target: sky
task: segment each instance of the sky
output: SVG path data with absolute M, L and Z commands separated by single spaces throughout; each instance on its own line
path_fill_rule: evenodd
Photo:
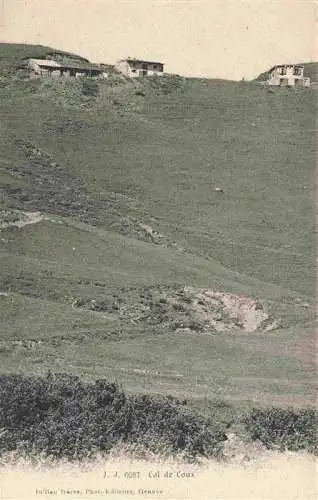
M 239 80 L 243 78 L 250 80 L 276 63 L 293 62 L 297 63 L 317 60 L 317 18 L 315 14 L 315 0 L 0 0 L 0 42 L 7 42 L 39 44 L 76 53 L 96 63 L 103 62 L 113 64 L 116 60 L 130 56 L 143 59 L 156 60 L 165 63 L 165 71 L 182 75 Z

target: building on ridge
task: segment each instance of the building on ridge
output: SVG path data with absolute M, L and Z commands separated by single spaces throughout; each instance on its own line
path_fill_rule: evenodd
M 283 64 L 279 65 L 276 65 L 271 68 L 268 73 L 268 78 L 266 82 L 267 85 L 274 86 L 306 87 L 310 87 L 310 78 L 304 76 L 304 66 L 297 64 Z
M 132 78 L 136 77 L 151 76 L 157 75 L 159 76 L 163 75 L 164 68 L 164 64 L 160 62 L 142 60 L 128 57 L 128 58 L 117 61 L 115 68 L 120 72 L 126 76 Z
M 36 59 L 30 58 L 27 63 L 27 68 L 30 74 L 30 77 L 37 78 L 37 77 L 60 76 L 66 76 L 77 77 L 81 76 L 96 77 L 102 78 L 107 76 L 103 71 L 101 67 L 95 65 L 81 64 L 75 64 L 71 63 L 69 64 L 59 63 L 53 60 L 47 59 Z

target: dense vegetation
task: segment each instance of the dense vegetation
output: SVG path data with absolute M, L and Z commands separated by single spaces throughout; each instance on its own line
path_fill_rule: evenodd
M 203 456 L 217 455 L 220 451 L 220 443 L 226 439 L 225 431 L 219 425 L 212 421 L 194 414 L 181 402 L 173 398 L 142 395 L 128 396 L 117 384 L 109 383 L 105 380 L 98 380 L 93 383 L 85 383 L 76 377 L 65 374 L 49 374 L 45 378 L 37 377 L 25 377 L 18 375 L 1 375 L 0 380 L 0 398 L 1 402 L 0 415 L 0 454 L 17 450 L 22 453 L 40 454 L 55 458 L 81 459 L 94 456 L 98 453 L 109 452 L 117 443 L 138 445 L 145 451 L 164 454 L 181 454 L 188 459 Z
M 245 426 L 248 433 L 252 440 L 259 440 L 269 448 L 275 448 L 281 450 L 289 450 L 296 451 L 305 449 L 316 454 L 318 453 L 318 442 L 317 438 L 318 420 L 317 412 L 312 408 L 296 410 L 291 408 L 287 409 L 278 408 L 274 408 L 260 409 L 256 408 L 252 409 L 245 419 Z
M 130 446 L 147 456 L 149 452 L 160 455 L 177 455 L 189 460 L 205 457 L 222 457 L 222 446 L 227 439 L 226 430 L 236 421 L 228 417 L 221 420 L 217 405 L 209 418 L 203 417 L 189 409 L 185 400 L 181 401 L 175 398 L 150 395 L 127 395 L 123 389 L 115 383 L 110 383 L 104 379 L 89 383 L 65 373 L 55 374 L 50 372 L 44 377 L 13 375 L 0 375 L 0 455 L 4 456 L 9 452 L 17 452 L 34 456 L 39 455 L 56 459 L 66 458 L 72 460 L 90 458 L 102 453 L 108 454 L 115 445 Z M 268 447 L 283 450 L 306 450 L 317 453 L 317 413 L 312 409 L 299 410 L 274 408 L 262 409 L 252 408 L 243 419 L 245 425 L 247 438 L 253 441 L 259 441 Z M 243 417 L 236 417 L 238 424 Z

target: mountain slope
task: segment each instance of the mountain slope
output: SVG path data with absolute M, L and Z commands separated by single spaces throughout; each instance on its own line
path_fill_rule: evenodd
M 313 167 L 315 148 L 313 113 L 314 97 L 312 93 L 272 95 L 253 85 L 225 84 L 192 80 L 184 82 L 182 89 L 168 94 L 148 88 L 146 97 L 136 96 L 136 83 L 123 83 L 113 89 L 108 82 L 100 84 L 100 96 L 90 106 L 82 102 L 81 89 L 59 87 L 59 83 L 43 83 L 38 90 L 27 95 L 21 90 L 12 98 L 12 89 L 5 91 L 1 107 L 4 147 L 13 149 L 21 162 L 29 162 L 28 175 L 22 183 L 31 180 L 33 192 L 37 182 L 42 182 L 39 188 L 42 193 L 48 176 L 54 176 L 52 167 L 40 165 L 43 157 L 37 155 L 37 166 L 33 165 L 32 149 L 38 148 L 60 167 L 57 179 L 64 185 L 66 177 L 76 179 L 77 189 L 85 192 L 94 208 L 91 214 L 101 226 L 125 229 L 135 217 L 191 252 L 217 259 L 224 265 L 266 281 L 305 293 L 313 294 L 312 272 L 314 241 L 313 237 L 312 204 Z M 31 209 L 49 210 L 41 197 L 39 202 L 28 201 L 25 205 Z M 223 195 L 214 190 L 218 187 L 225 189 Z
M 3 337 L 4 370 L 17 369 L 23 361 L 27 370 L 43 372 L 48 366 L 64 367 L 87 376 L 108 374 L 122 380 L 130 389 L 191 394 L 190 384 L 197 379 L 197 389 L 191 397 L 199 401 L 220 393 L 231 399 L 236 391 L 240 400 L 250 400 L 261 394 L 264 400 L 289 401 L 286 390 L 300 403 L 310 400 L 313 373 L 311 328 L 313 323 L 314 263 L 313 179 L 315 168 L 315 95 L 313 89 L 296 92 L 285 89 L 273 94 L 255 84 L 226 82 L 170 76 L 131 81 L 115 74 L 103 81 L 49 79 L 33 81 L 14 73 L 3 80 L 0 101 L 0 145 L 2 209 L 1 254 Z M 192 310 L 198 299 L 187 296 L 186 287 L 194 288 L 198 296 L 208 289 L 246 296 L 261 303 L 277 326 L 275 330 L 260 329 L 251 340 L 239 323 L 233 326 L 224 307 L 212 311 L 213 320 L 232 325 L 230 329 L 205 335 Z M 6 67 L 26 54 L 36 55 L 32 46 L 11 57 L 8 45 L 0 50 L 6 54 Z M 16 224 L 24 218 L 38 221 L 32 225 Z
M 0 43 L 0 71 L 9 70 L 13 71 L 20 66 L 23 60 L 27 58 L 33 58 L 44 59 L 47 57 L 66 57 L 72 59 L 74 59 L 79 62 L 88 62 L 88 60 L 80 56 L 67 52 L 50 48 L 40 45 L 17 44 L 7 43 Z

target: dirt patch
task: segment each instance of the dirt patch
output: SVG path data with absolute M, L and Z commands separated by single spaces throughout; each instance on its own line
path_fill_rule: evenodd
M 209 333 L 225 331 L 230 331 L 234 329 L 239 329 L 249 333 L 261 330 L 275 328 L 278 323 L 273 321 L 260 303 L 252 298 L 223 292 L 219 292 L 208 289 L 198 289 L 187 287 L 173 294 L 168 294 L 164 297 L 160 297 L 158 303 L 165 312 L 168 317 L 173 317 L 178 329 L 196 330 L 205 333 Z
M 270 315 L 259 301 L 245 296 L 215 291 L 208 289 L 201 289 L 186 287 L 166 287 L 162 286 L 137 290 L 124 290 L 115 297 L 101 295 L 96 298 L 76 298 L 72 303 L 72 308 L 83 307 L 98 312 L 110 312 L 118 315 L 119 319 L 137 325 L 144 324 L 144 326 L 159 327 L 164 330 L 179 332 L 200 332 L 206 334 L 237 330 L 252 333 L 259 330 L 266 331 L 277 328 L 279 322 Z
M 254 332 L 259 329 L 270 329 L 272 327 L 276 326 L 273 322 L 269 324 L 269 316 L 265 311 L 261 303 L 251 298 L 245 296 L 221 292 L 217 292 L 208 289 L 204 290 L 201 290 L 197 293 L 194 306 L 196 311 L 199 316 L 203 317 L 206 322 L 212 321 L 215 327 L 215 317 L 211 318 L 209 312 L 215 307 L 219 307 L 223 313 L 227 314 L 232 321 L 228 322 L 232 325 L 232 322 L 247 332 Z
M 4 229 L 10 227 L 16 227 L 21 228 L 27 225 L 35 224 L 44 220 L 50 220 L 49 216 L 45 216 L 39 212 L 29 212 L 14 210 L 9 211 L 7 210 L 0 213 L 0 229 Z
M 257 441 L 249 441 L 251 442 L 244 441 L 238 436 L 234 433 L 229 433 L 225 442 L 223 446 L 223 454 L 225 459 L 227 463 L 244 464 L 253 461 L 257 459 L 264 458 L 269 456 L 270 452 L 261 442 Z

